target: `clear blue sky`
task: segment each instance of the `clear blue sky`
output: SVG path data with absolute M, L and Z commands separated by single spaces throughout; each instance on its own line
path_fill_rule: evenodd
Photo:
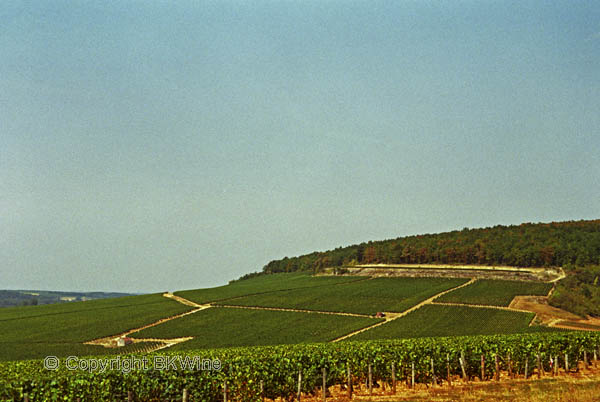
M 261 268 L 272 259 L 362 242 L 413 234 L 501 224 L 600 218 L 600 1 L 360 1 L 189 2 L 185 1 L 4 1 L 0 2 L 0 288 L 127 291 L 156 291 L 215 286 Z

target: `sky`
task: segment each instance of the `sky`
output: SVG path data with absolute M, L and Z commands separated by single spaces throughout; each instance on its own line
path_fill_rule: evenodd
M 271 260 L 373 240 L 493 225 L 600 218 L 600 1 L 108 1 L 5 1 L 0 2 L 0 289 L 149 292 L 219 286 L 246 273 L 258 271 Z

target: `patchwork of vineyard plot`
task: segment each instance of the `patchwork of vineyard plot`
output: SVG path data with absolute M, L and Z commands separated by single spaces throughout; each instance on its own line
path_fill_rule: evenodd
M 456 287 L 467 282 L 469 279 L 443 278 L 375 278 L 373 279 L 325 287 L 315 287 L 266 293 L 232 299 L 222 303 L 226 305 L 281 308 L 364 314 L 374 314 L 379 311 L 400 312 L 404 311 L 440 292 Z
M 371 278 L 347 276 L 313 276 L 296 273 L 282 273 L 257 277 L 216 288 L 177 292 L 177 294 L 198 303 L 212 302 L 217 305 L 229 305 L 235 307 L 215 307 L 164 323 L 135 334 L 137 338 L 178 338 L 191 335 L 194 339 L 173 347 L 179 349 L 322 342 L 330 341 L 377 323 L 371 316 L 379 311 L 402 312 L 446 290 L 452 291 L 434 301 L 507 305 L 515 294 L 545 294 L 551 285 L 541 283 L 481 280 L 462 288 L 451 290 L 467 282 L 466 278 Z M 86 341 L 119 334 L 192 309 L 171 299 L 155 294 L 66 304 L 0 309 L 0 360 L 36 358 L 52 355 L 56 356 L 117 353 L 121 351 L 82 344 Z M 419 309 L 401 318 L 356 335 L 350 339 L 371 339 L 508 333 L 547 330 L 536 326 L 529 327 L 533 314 L 501 310 L 425 304 Z M 338 315 L 334 313 L 354 313 L 365 317 Z M 267 309 L 287 309 L 300 311 L 273 311 Z M 253 307 L 266 310 L 247 309 L 241 307 Z M 335 314 L 321 314 L 315 312 L 330 312 Z
M 474 283 L 462 288 L 448 293 L 437 299 L 436 302 L 460 303 L 478 305 L 508 306 L 515 296 L 524 295 L 535 295 L 546 296 L 552 287 L 552 283 L 514 281 L 508 280 L 492 280 L 480 279 Z
M 119 298 L 51 305 L 20 307 L 0 309 L 0 360 L 39 358 L 49 355 L 64 356 L 72 354 L 103 354 L 111 351 L 106 349 L 81 343 L 97 338 L 119 334 L 129 329 L 143 326 L 164 318 L 185 312 L 192 308 L 155 294 Z
M 358 281 L 363 281 L 369 278 L 354 276 L 314 276 L 303 273 L 275 273 L 277 274 L 263 275 L 248 279 L 235 281 L 227 285 L 212 288 L 178 291 L 174 294 L 200 304 L 225 300 L 237 297 L 278 291 L 314 287 L 329 286 Z
M 170 349 L 192 349 L 224 347 L 264 345 L 287 344 L 309 342 L 326 342 L 381 321 L 381 319 L 327 314 L 261 310 L 237 308 L 224 308 L 216 307 L 200 311 L 172 321 L 131 334 L 135 338 L 169 338 L 193 336 L 194 339 L 175 345 Z
M 447 306 L 435 304 L 428 304 L 408 314 L 404 317 L 391 321 L 385 324 L 353 336 L 348 340 L 364 340 L 446 336 L 479 335 L 504 334 L 526 332 L 553 331 L 549 327 L 529 326 L 534 317 L 534 313 L 528 313 L 490 308 L 459 306 Z

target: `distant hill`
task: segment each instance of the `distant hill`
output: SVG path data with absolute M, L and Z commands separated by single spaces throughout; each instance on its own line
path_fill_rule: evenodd
M 436 234 L 427 234 L 403 237 L 389 240 L 373 241 L 322 252 L 316 252 L 296 257 L 270 261 L 263 269 L 264 273 L 307 271 L 318 272 L 327 267 L 348 266 L 359 264 L 425 264 L 430 263 L 453 264 L 504 265 L 523 267 L 541 267 L 552 266 L 600 264 L 600 220 L 575 221 L 544 223 L 525 223 L 518 225 L 505 226 L 499 225 L 492 227 L 473 229 L 465 228 L 461 230 Z
M 71 292 L 53 291 L 31 290 L 0 290 L 0 307 L 6 307 L 63 303 L 100 299 L 119 297 L 132 295 L 127 293 L 105 292 Z

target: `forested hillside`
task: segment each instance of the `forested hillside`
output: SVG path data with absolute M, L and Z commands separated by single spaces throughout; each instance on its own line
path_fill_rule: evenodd
M 271 261 L 262 269 L 266 273 L 301 271 L 318 271 L 326 267 L 362 264 L 413 264 L 420 263 L 501 265 L 527 267 L 560 266 L 571 264 L 581 266 L 591 264 L 600 264 L 600 220 L 576 221 L 541 223 L 526 223 L 519 225 L 504 226 L 500 225 L 478 229 L 467 229 L 437 234 L 428 234 L 404 237 L 390 240 L 373 241 L 322 252 L 315 252 L 302 256 Z
M 596 317 L 600 317 L 600 286 L 599 282 L 600 274 L 600 266 L 596 265 L 588 265 L 584 267 L 578 267 L 567 264 L 564 268 L 568 272 L 568 276 L 557 284 L 556 288 L 549 300 L 550 305 L 561 308 L 581 316 L 591 315 Z

